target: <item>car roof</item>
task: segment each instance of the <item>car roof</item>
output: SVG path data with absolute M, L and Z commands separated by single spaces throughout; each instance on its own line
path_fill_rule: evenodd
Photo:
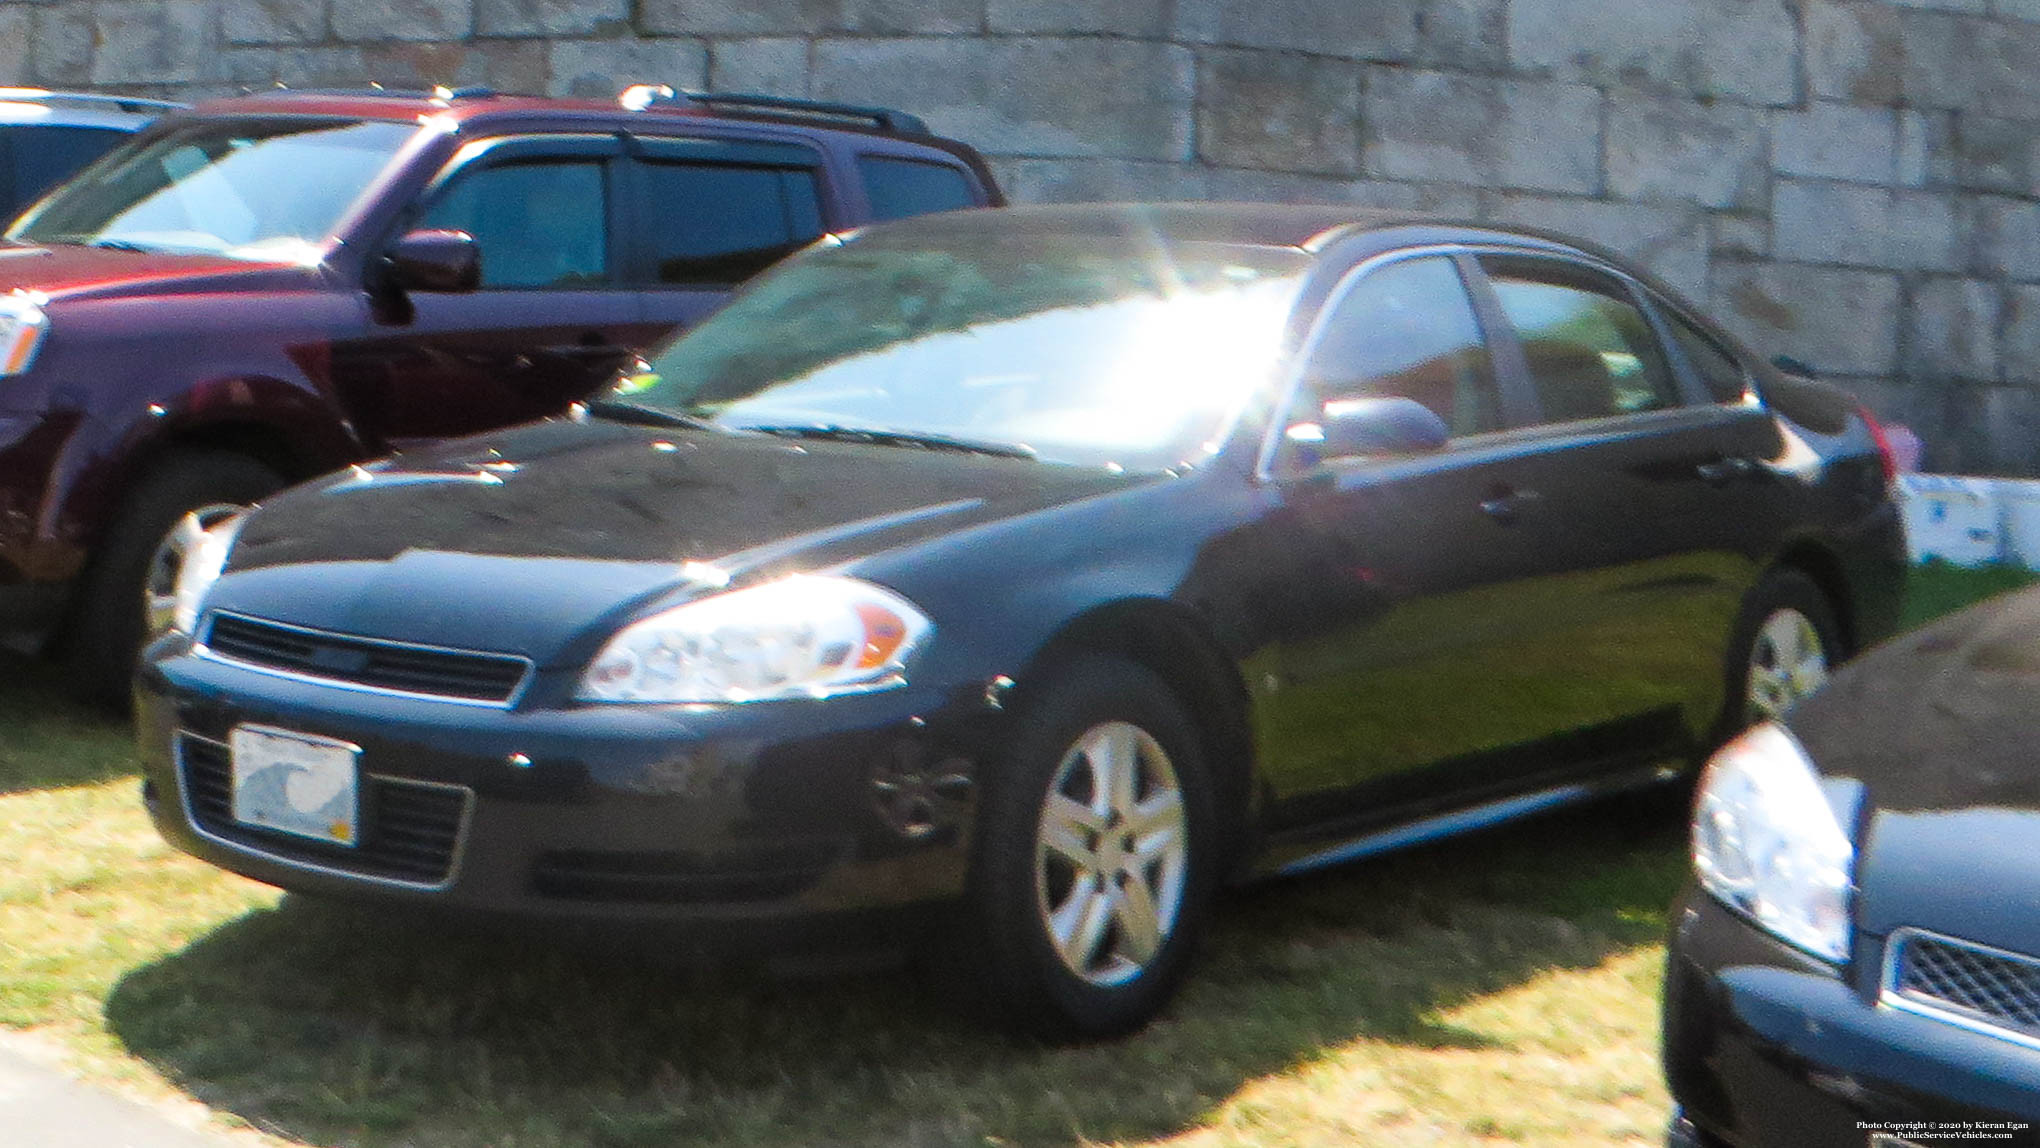
M 0 87 L 0 123 L 18 125 L 29 124 L 135 130 L 165 113 L 181 109 L 185 106 L 174 102 L 105 94 L 56 92 L 41 89 Z
M 1381 233 L 1385 245 L 1505 241 L 1511 245 L 1571 254 L 1581 253 L 1626 266 L 1626 261 L 1589 243 L 1533 228 L 1503 223 L 1459 220 L 1413 212 L 1348 206 L 1236 202 L 1124 202 L 1011 206 L 992 211 L 950 212 L 884 224 L 859 233 L 882 241 L 910 236 L 966 236 L 995 234 L 1147 237 L 1164 244 L 1211 243 L 1294 248 L 1313 253 L 1343 238 Z
M 928 134 L 917 118 L 889 109 L 709 93 L 684 93 L 654 100 L 645 106 L 626 106 L 617 98 L 554 97 L 499 93 L 485 89 L 382 90 L 301 90 L 281 88 L 198 103 L 191 111 L 198 116 L 310 116 L 414 122 L 427 115 L 463 126 L 498 120 L 599 117 L 613 125 L 618 118 L 640 118 L 653 123 L 692 119 L 718 122 L 743 121 L 795 127 L 811 133 L 841 133 L 934 146 L 946 151 L 966 150 L 959 142 Z
M 1326 205 L 1206 202 L 1127 203 L 1013 205 L 993 212 L 967 211 L 924 216 L 867 229 L 874 238 L 908 234 L 964 237 L 990 234 L 1144 236 L 1165 244 L 1212 243 L 1314 249 L 1337 233 L 1426 220 L 1406 213 Z

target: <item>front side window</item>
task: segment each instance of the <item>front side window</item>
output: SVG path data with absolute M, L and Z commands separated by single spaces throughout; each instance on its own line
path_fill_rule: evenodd
M 402 122 L 289 119 L 186 122 L 136 140 L 109 156 L 91 180 L 67 184 L 12 227 L 9 238 L 38 243 L 77 244 L 142 250 L 217 254 L 260 261 L 317 261 L 344 215 L 420 127 Z
M 1394 262 L 1366 274 L 1338 302 L 1324 321 L 1305 372 L 1307 392 L 1314 403 L 1349 398 L 1400 396 L 1415 400 L 1439 415 L 1455 437 L 1497 429 L 1498 405 L 1489 354 L 1462 278 L 1449 257 L 1425 257 Z
M 604 163 L 599 160 L 534 160 L 493 165 L 461 174 L 425 214 L 421 227 L 462 231 L 473 236 L 480 251 L 484 289 L 565 289 L 603 286 L 608 278 L 608 206 Z
M 809 251 L 755 281 L 735 301 L 653 358 L 651 375 L 629 383 L 628 401 L 730 427 L 796 435 L 858 433 L 929 436 L 1003 448 L 1056 461 L 1157 469 L 1200 460 L 1216 447 L 1245 406 L 1268 386 L 1309 257 L 1295 250 L 1208 244 L 1160 245 L 1108 236 L 978 235 L 865 239 Z
M 646 199 L 640 213 L 655 282 L 673 286 L 729 287 L 748 278 L 822 235 L 820 196 L 816 176 L 812 169 L 694 162 L 645 161 Z
M 1676 392 L 1645 318 L 1619 285 L 1586 269 L 1546 260 L 1483 260 L 1502 309 L 1521 343 L 1546 422 L 1564 422 L 1630 414 L 1676 406 Z

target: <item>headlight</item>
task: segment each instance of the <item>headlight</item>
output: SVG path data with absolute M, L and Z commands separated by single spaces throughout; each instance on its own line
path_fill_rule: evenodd
M 608 643 L 584 675 L 577 696 L 586 702 L 723 703 L 861 692 L 901 684 L 903 664 L 933 626 L 926 617 L 902 597 L 874 584 L 837 576 L 799 576 L 698 600 L 663 612 L 629 626 Z
M 48 329 L 48 319 L 42 308 L 32 299 L 19 295 L 0 296 L 0 377 L 12 377 L 26 372 L 32 364 Z
M 1723 903 L 1781 939 L 1824 959 L 1840 962 L 1848 958 L 1850 934 L 1849 904 L 1855 851 L 1823 789 L 1813 765 L 1795 738 L 1781 726 L 1764 722 L 1738 737 L 1714 755 L 1699 782 L 1693 825 L 1693 852 L 1700 885 Z
M 237 514 L 208 528 L 200 526 L 197 514 L 191 514 L 181 521 L 165 546 L 179 549 L 179 565 L 176 573 L 169 624 L 172 629 L 187 634 L 195 633 L 198 617 L 207 594 L 220 577 L 236 539 L 246 520 L 245 515 Z M 152 629 L 161 623 L 152 618 Z

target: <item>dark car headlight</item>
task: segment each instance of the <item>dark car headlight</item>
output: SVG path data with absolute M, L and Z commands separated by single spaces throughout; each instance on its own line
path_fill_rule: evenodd
M 804 575 L 710 596 L 647 617 L 620 631 L 591 663 L 576 692 L 579 701 L 631 703 L 730 703 L 863 692 L 904 684 L 904 664 L 932 630 L 932 623 L 913 605 L 891 590 L 858 579 L 829 575 Z
M 1824 959 L 1841 963 L 1849 957 L 1850 903 L 1855 850 L 1823 788 L 1812 762 L 1791 732 L 1773 723 L 1762 723 L 1736 738 L 1714 755 L 1703 773 L 1696 796 L 1692 841 L 1695 866 L 1701 886 L 1721 902 L 1780 939 Z

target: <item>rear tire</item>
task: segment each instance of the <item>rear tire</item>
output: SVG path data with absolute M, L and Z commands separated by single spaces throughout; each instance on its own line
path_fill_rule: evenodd
M 1140 667 L 1103 657 L 1083 657 L 1049 669 L 1018 715 L 1016 735 L 988 777 L 980 805 L 967 899 L 942 937 L 939 972 L 970 1010 L 1002 1027 L 1052 1042 L 1122 1035 L 1147 1023 L 1173 995 L 1190 963 L 1208 913 L 1216 839 L 1209 770 L 1192 720 L 1164 682 Z
M 1845 652 L 1834 608 L 1821 588 L 1801 571 L 1784 566 L 1768 572 L 1749 593 L 1737 622 L 1726 668 L 1727 691 L 1717 741 L 1724 741 L 1758 721 L 1779 719 L 1823 684 Z
M 249 456 L 224 452 L 177 451 L 162 458 L 128 493 L 123 506 L 106 531 L 84 575 L 56 651 L 67 682 L 79 697 L 112 707 L 125 707 L 136 657 L 147 636 L 146 587 L 175 571 L 157 569 L 177 556 L 166 551 L 166 542 L 185 515 L 204 510 L 216 516 L 261 499 L 284 485 L 281 475 Z

